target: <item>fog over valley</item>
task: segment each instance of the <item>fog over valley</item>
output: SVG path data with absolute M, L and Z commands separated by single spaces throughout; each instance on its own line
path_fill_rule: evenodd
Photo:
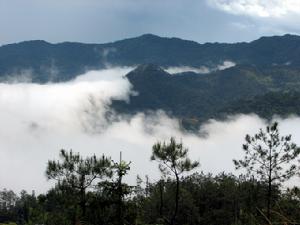
M 189 148 L 191 158 L 200 161 L 201 165 L 196 171 L 211 172 L 215 174 L 222 172 L 232 172 L 238 175 L 241 171 L 236 172 L 232 160 L 241 158 L 243 154 L 241 149 L 246 134 L 254 134 L 268 123 L 254 114 L 228 116 L 226 120 L 209 120 L 202 124 L 198 131 L 192 132 L 183 129 L 179 120 L 175 117 L 170 116 L 161 110 L 145 113 L 141 112 L 133 115 L 119 114 L 109 107 L 113 100 L 129 101 L 130 96 L 138 95 L 125 75 L 134 68 L 126 67 L 118 67 L 95 71 L 89 71 L 68 82 L 39 84 L 19 82 L 0 84 L 0 121 L 2 129 L 0 129 L 0 156 L 1 160 L 0 171 L 0 188 L 8 188 L 17 191 L 24 189 L 29 191 L 34 190 L 41 192 L 48 190 L 53 183 L 47 182 L 45 174 L 46 164 L 49 159 L 58 159 L 58 154 L 60 149 L 72 150 L 85 156 L 93 154 L 110 156 L 117 161 L 121 150 L 124 160 L 132 161 L 130 174 L 125 179 L 130 183 L 135 185 L 136 175 L 140 175 L 144 179 L 145 175 L 149 175 L 153 182 L 161 177 L 155 162 L 150 162 L 151 150 L 153 144 L 158 141 L 168 141 L 171 136 L 176 137 L 178 141 L 182 140 L 183 144 Z M 292 134 L 295 142 L 300 144 L 300 118 L 292 115 L 284 119 L 275 116 L 276 120 L 280 122 L 280 134 Z
M 90 0 L 25 0 L 0 1 L 0 225 L 246 225 L 291 225 L 300 224 L 300 28 L 300 0 Z

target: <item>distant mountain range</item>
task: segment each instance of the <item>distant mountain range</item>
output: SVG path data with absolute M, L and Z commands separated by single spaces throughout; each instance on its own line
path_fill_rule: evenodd
M 244 113 L 256 113 L 265 118 L 270 118 L 275 114 L 286 116 L 292 114 L 300 114 L 300 36 L 291 35 L 264 37 L 249 43 L 237 43 L 233 44 L 211 43 L 201 44 L 176 38 L 164 38 L 149 34 L 143 36 L 105 44 L 93 44 L 71 43 L 50 44 L 44 41 L 29 41 L 0 47 L 0 80 L 10 79 L 14 76 L 30 74 L 32 81 L 38 83 L 67 81 L 88 70 L 104 68 L 108 66 L 138 66 L 135 70 L 126 75 L 139 95 L 131 96 L 130 103 L 114 101 L 113 108 L 122 113 L 145 112 L 160 109 L 181 119 L 184 126 L 190 128 L 198 126 L 201 122 L 211 118 L 221 118 L 229 114 Z M 162 69 L 170 67 L 192 67 L 194 72 L 185 72 L 172 75 Z M 231 67 L 226 65 L 219 67 L 226 62 L 231 62 Z
M 209 68 L 213 68 L 221 64 L 225 61 L 231 61 L 239 65 L 254 65 L 259 67 L 272 66 L 300 66 L 300 36 L 291 35 L 268 37 L 264 37 L 249 43 L 224 44 L 220 43 L 211 43 L 201 44 L 191 41 L 184 40 L 176 38 L 164 38 L 149 34 L 138 37 L 105 44 L 92 44 L 72 43 L 68 42 L 56 44 L 51 44 L 44 41 L 28 41 L 15 44 L 11 44 L 0 47 L 0 77 L 5 77 L 17 74 L 31 73 L 33 82 L 62 81 L 71 79 L 77 75 L 91 69 L 99 69 L 108 66 L 134 66 L 142 64 L 155 64 L 163 67 L 188 66 L 197 68 L 205 66 Z

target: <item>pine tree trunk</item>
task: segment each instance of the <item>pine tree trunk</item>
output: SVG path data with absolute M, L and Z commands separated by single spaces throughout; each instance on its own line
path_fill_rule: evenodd
M 268 186 L 268 191 L 267 206 L 267 217 L 270 221 L 271 217 L 270 213 L 271 203 L 271 198 L 272 188 L 271 177 L 269 177 Z
M 270 146 L 269 155 L 269 167 L 268 184 L 268 188 L 267 205 L 267 216 L 268 220 L 271 220 L 270 210 L 271 206 L 272 188 L 272 149 Z
M 179 195 L 179 177 L 177 173 L 175 174 L 176 178 L 176 188 L 175 203 L 175 208 L 173 216 L 171 221 L 171 225 L 174 225 L 176 220 L 176 218 L 178 211 Z
M 163 191 L 164 187 L 163 180 L 161 180 L 159 184 L 160 192 L 160 217 L 164 216 L 163 215 L 163 204 L 164 206 L 163 199 Z
M 123 202 L 122 195 L 123 197 L 122 182 L 122 176 L 123 175 L 119 174 L 118 187 L 118 207 L 117 211 L 118 215 L 118 218 L 119 222 L 118 220 L 119 225 L 123 225 L 124 224 L 123 219 L 123 213 L 122 206 Z
M 83 188 L 81 188 L 80 193 L 81 197 L 79 198 L 81 198 L 80 201 L 80 205 L 82 212 L 82 219 L 84 219 L 86 215 L 86 204 L 85 193 L 85 189 Z

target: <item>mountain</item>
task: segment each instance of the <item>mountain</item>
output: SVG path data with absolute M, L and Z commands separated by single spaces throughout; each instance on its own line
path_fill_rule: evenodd
M 108 66 L 137 66 L 137 68 L 126 75 L 138 95 L 130 96 L 130 103 L 119 101 L 114 101 L 111 106 L 120 113 L 132 114 L 138 112 L 147 112 L 160 109 L 180 119 L 184 127 L 191 129 L 195 128 L 202 122 L 212 118 L 222 118 L 230 114 L 245 113 L 256 113 L 262 117 L 269 119 L 275 114 L 286 116 L 292 114 L 300 114 L 300 36 L 291 35 L 264 37 L 248 43 L 244 42 L 231 44 L 217 43 L 200 44 L 196 42 L 173 38 L 164 38 L 149 34 L 138 37 L 105 44 L 87 44 L 66 42 L 57 44 L 51 44 L 44 41 L 29 41 L 7 45 L 0 47 L 0 81 L 20 76 L 21 78 L 28 75 L 31 80 L 38 83 L 67 81 L 88 70 L 104 68 Z M 188 72 L 173 74 L 166 72 L 164 68 L 181 66 L 199 68 L 205 67 L 209 73 L 203 74 Z M 233 61 L 235 66 L 226 69 L 219 66 L 226 61 Z
M 248 99 L 241 99 L 235 102 L 232 102 L 226 106 L 227 107 L 222 109 L 218 112 L 226 115 L 240 113 L 246 114 L 253 113 L 258 115 L 263 118 L 270 119 L 275 115 L 279 115 L 285 117 L 292 115 L 300 115 L 300 91 L 283 91 L 281 92 L 271 92 Z
M 184 66 L 197 67 L 205 66 L 209 68 L 213 68 L 221 64 L 225 61 L 232 61 L 239 65 L 254 65 L 258 67 L 273 66 L 300 66 L 300 37 L 295 35 L 264 37 L 249 43 L 237 43 L 233 44 L 215 43 L 200 44 L 196 42 L 184 40 L 176 38 L 164 38 L 150 34 L 146 34 L 139 37 L 127 39 L 111 43 L 103 44 L 92 44 L 72 43 L 68 42 L 56 44 L 51 44 L 44 41 L 28 41 L 15 44 L 4 45 L 0 47 L 0 76 L 3 79 L 26 72 L 32 75 L 32 82 L 45 83 L 43 82 L 52 81 L 56 82 L 69 80 L 82 73 L 87 70 L 104 68 L 108 65 L 113 66 L 133 66 L 152 63 L 164 67 Z
M 153 111 L 161 109 L 165 111 L 170 115 L 174 116 L 180 119 L 185 123 L 192 122 L 196 127 L 202 122 L 214 118 L 222 118 L 227 115 L 242 113 L 255 113 L 265 118 L 269 119 L 275 114 L 286 116 L 290 114 L 300 114 L 300 78 L 299 69 L 294 67 L 287 69 L 286 67 L 276 66 L 262 69 L 255 66 L 248 66 L 242 65 L 233 67 L 222 71 L 218 71 L 208 74 L 198 74 L 194 73 L 171 75 L 158 66 L 152 64 L 148 65 L 142 65 L 126 75 L 133 86 L 135 91 L 140 94 L 130 97 L 130 104 L 122 101 L 114 101 L 112 107 L 120 113 L 132 113 Z

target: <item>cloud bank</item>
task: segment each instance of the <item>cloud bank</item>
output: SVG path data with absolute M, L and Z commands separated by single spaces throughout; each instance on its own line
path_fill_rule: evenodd
M 241 15 L 246 15 L 254 17 L 273 18 L 281 18 L 289 15 L 290 14 L 295 14 L 300 15 L 300 2 L 297 0 L 207 0 L 211 5 L 217 8 L 225 11 L 232 14 Z
M 156 0 L 152 1 L 146 0 L 63 0 L 59 1 L 47 0 L 40 1 L 36 0 L 28 0 L 24 1 L 16 0 L 0 0 L 0 24 L 1 30 L 0 45 L 27 40 L 42 39 L 51 42 L 76 41 L 76 42 L 103 43 L 141 35 L 145 33 L 153 33 L 161 36 L 176 37 L 202 42 L 224 42 L 251 41 L 260 37 L 288 33 L 300 33 L 298 24 L 299 18 L 299 0 L 202 0 Z
M 254 34 L 261 36 L 282 35 L 287 33 L 294 34 L 299 34 L 300 30 L 297 22 L 300 18 L 300 2 L 296 0 L 227 0 L 206 0 L 209 6 L 235 18 L 230 24 L 233 29 L 237 29 L 235 33 L 238 34 L 246 34 L 251 37 L 253 33 Z
M 200 160 L 201 167 L 198 171 L 218 173 L 223 171 L 234 172 L 232 159 L 242 157 L 241 146 L 247 133 L 254 134 L 260 128 L 265 126 L 265 121 L 254 115 L 239 115 L 231 117 L 224 121 L 209 121 L 200 128 L 198 133 L 194 134 L 183 132 L 177 119 L 168 117 L 164 112 L 158 111 L 148 115 L 141 113 L 131 117 L 127 117 L 114 114 L 109 107 L 111 100 L 116 99 L 127 101 L 132 92 L 130 83 L 123 77 L 131 68 L 117 68 L 99 71 L 91 71 L 69 82 L 57 84 L 49 84 L 41 85 L 28 83 L 0 84 L 0 121 L 1 125 L 0 134 L 0 188 L 6 187 L 18 191 L 22 189 L 33 190 L 40 192 L 47 190 L 52 183 L 47 182 L 44 173 L 48 159 L 57 159 L 60 148 L 79 152 L 84 156 L 96 153 L 98 155 L 105 154 L 117 160 L 121 150 L 124 160 L 132 161 L 130 175 L 126 178 L 128 182 L 134 183 L 137 173 L 142 177 L 149 175 L 152 181 L 159 179 L 159 173 L 156 162 L 150 162 L 151 148 L 156 141 L 168 141 L 171 136 L 183 141 L 184 145 L 190 149 L 190 155 L 193 160 Z M 294 140 L 300 144 L 300 118 L 290 118 L 281 121 L 280 127 L 282 134 L 290 133 L 294 135 Z
M 202 74 L 207 74 L 216 71 L 220 70 L 224 70 L 235 66 L 237 64 L 229 60 L 225 60 L 223 63 L 212 67 L 202 66 L 198 68 L 187 66 L 171 67 L 165 68 L 165 72 L 166 71 L 171 74 L 181 73 L 186 72 L 192 72 Z

